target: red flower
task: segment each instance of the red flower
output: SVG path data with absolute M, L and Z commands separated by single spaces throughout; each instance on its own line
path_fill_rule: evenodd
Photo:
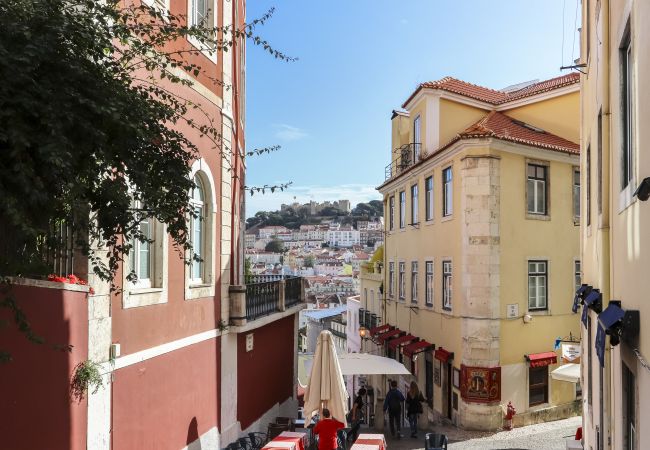
M 89 293 L 90 295 L 94 295 L 95 293 L 94 289 L 91 286 L 89 289 Z

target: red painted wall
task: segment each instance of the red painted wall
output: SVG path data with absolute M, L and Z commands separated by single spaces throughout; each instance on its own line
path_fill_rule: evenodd
M 220 338 L 216 338 L 176 350 L 171 352 L 116 371 L 113 384 L 113 449 L 124 450 L 139 449 L 172 449 L 177 450 L 184 447 L 218 424 L 218 362 L 220 358 Z
M 59 283 L 48 283 L 57 289 L 13 285 L 12 289 L 19 306 L 25 313 L 35 333 L 45 339 L 47 344 L 39 345 L 31 343 L 18 331 L 6 309 L 0 309 L 0 323 L 7 321 L 10 327 L 0 327 L 0 350 L 11 352 L 13 361 L 0 366 L 0 448 L 13 450 L 56 449 L 82 450 L 86 448 L 87 410 L 85 399 L 80 404 L 70 398 L 69 385 L 75 365 L 88 358 L 87 293 L 62 290 Z M 71 352 L 52 349 L 52 344 L 69 344 L 73 346 Z
M 294 325 L 297 316 L 293 315 L 252 331 L 238 335 L 238 359 L 237 365 L 238 387 L 238 419 L 243 430 L 248 427 L 276 404 L 284 401 L 292 396 L 294 383 L 294 361 L 297 349 L 294 339 Z M 246 353 L 246 334 L 254 334 L 254 349 Z

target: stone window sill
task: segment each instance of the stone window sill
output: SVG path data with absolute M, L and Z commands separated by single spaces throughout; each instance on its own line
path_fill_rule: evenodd
M 163 288 L 141 288 L 137 289 L 125 290 L 123 293 L 123 309 L 126 309 L 153 305 L 162 304 L 167 302 L 167 290 Z

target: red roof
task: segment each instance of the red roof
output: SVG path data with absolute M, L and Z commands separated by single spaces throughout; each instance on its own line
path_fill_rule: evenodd
M 380 335 L 378 339 L 379 339 L 380 343 L 383 343 L 389 338 L 397 335 L 403 333 L 403 331 L 397 328 L 394 329 L 386 332 Z
M 453 359 L 453 352 L 449 352 L 441 347 L 436 350 L 435 351 L 435 355 L 434 353 L 435 358 L 445 363 L 450 359 Z
M 579 83 L 579 74 L 575 73 L 565 75 L 529 85 L 517 90 L 507 92 L 488 88 L 470 83 L 450 77 L 445 77 L 436 81 L 421 83 L 403 105 L 404 108 L 410 101 L 420 90 L 425 88 L 442 90 L 460 95 L 494 105 L 499 105 L 511 101 L 527 97 L 571 85 Z
M 530 367 L 541 367 L 546 366 L 557 363 L 557 356 L 555 352 L 542 352 L 544 353 L 530 354 L 526 355 L 526 359 L 530 360 Z
M 526 123 L 514 119 L 502 113 L 493 110 L 489 114 L 462 132 L 457 135 L 455 139 L 443 147 L 444 148 L 456 141 L 462 139 L 485 137 L 491 137 L 532 146 L 574 154 L 580 154 L 580 145 Z
M 429 347 L 433 347 L 433 345 L 428 342 L 424 340 L 420 340 L 410 344 L 404 347 L 402 351 L 404 355 L 410 357 L 415 354 L 425 350 Z
M 400 345 L 417 339 L 418 338 L 410 334 L 407 334 L 407 335 L 399 337 L 390 341 L 388 345 L 390 348 L 395 349 Z

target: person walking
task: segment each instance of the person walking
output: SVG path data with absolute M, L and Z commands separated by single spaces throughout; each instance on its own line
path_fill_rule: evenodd
M 404 396 L 397 388 L 397 382 L 393 379 L 390 384 L 390 389 L 386 395 L 384 402 L 383 409 L 384 412 L 388 411 L 391 436 L 393 437 L 397 436 L 398 439 L 402 437 L 401 432 L 401 418 L 402 404 L 405 400 Z
M 412 381 L 405 400 L 406 406 L 406 410 L 410 426 L 411 434 L 411 438 L 417 438 L 418 416 L 419 414 L 423 413 L 423 409 L 422 404 L 425 400 L 415 381 Z
M 338 430 L 345 428 L 345 424 L 331 417 L 330 411 L 325 407 L 322 412 L 322 419 L 313 427 L 313 433 L 319 437 L 318 450 L 335 450 L 338 448 L 337 437 Z
M 366 390 L 362 386 L 359 390 L 353 404 L 352 410 L 350 414 L 351 429 L 349 434 L 351 442 L 355 442 L 358 436 L 363 416 L 364 397 L 366 394 Z

